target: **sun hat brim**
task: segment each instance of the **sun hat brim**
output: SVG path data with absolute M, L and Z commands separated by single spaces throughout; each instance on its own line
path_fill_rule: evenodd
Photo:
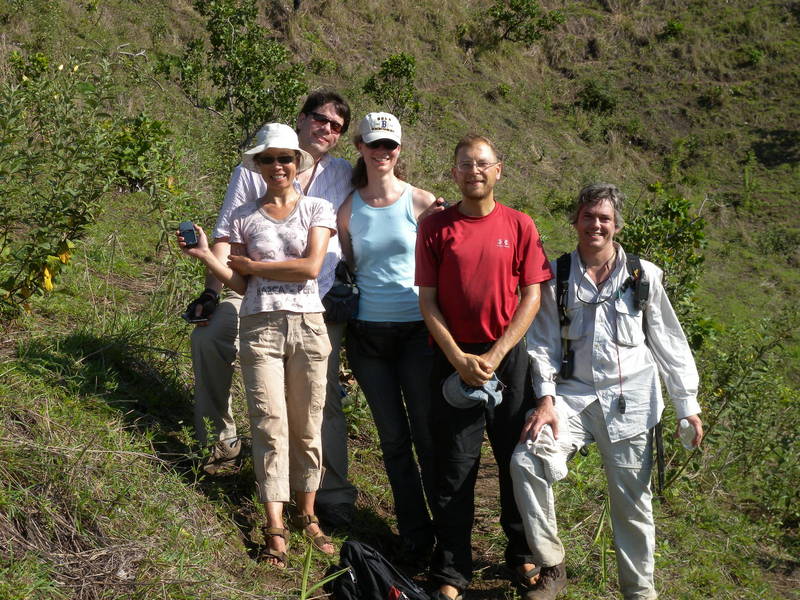
M 260 166 L 255 163 L 254 156 L 268 149 L 283 149 L 299 152 L 301 158 L 297 168 L 297 174 L 314 167 L 314 158 L 307 152 L 300 148 L 297 133 L 287 125 L 279 123 L 270 123 L 261 128 L 255 135 L 253 139 L 253 146 L 242 152 L 242 163 L 245 168 L 260 174 L 261 172 Z

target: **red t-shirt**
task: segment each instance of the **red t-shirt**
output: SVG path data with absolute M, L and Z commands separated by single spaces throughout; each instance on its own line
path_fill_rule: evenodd
M 537 230 L 530 216 L 497 203 L 492 212 L 484 217 L 470 217 L 461 213 L 457 205 L 428 217 L 421 222 L 417 239 L 415 283 L 419 286 L 437 288 L 437 300 L 451 334 L 457 342 L 468 343 L 493 342 L 501 336 L 512 319 L 518 304 L 517 289 L 548 280 L 553 276 Z

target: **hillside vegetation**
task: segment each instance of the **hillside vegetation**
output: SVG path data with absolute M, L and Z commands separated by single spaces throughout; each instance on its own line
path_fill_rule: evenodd
M 702 451 L 689 454 L 668 438 L 668 486 L 657 506 L 657 585 L 664 599 L 763 599 L 800 597 L 800 345 L 796 299 L 800 290 L 800 223 L 795 205 L 800 183 L 800 2 L 587 0 L 544 2 L 529 31 L 492 7 L 533 7 L 535 2 L 324 0 L 277 1 L 213 0 L 0 0 L 0 551 L 0 598 L 298 598 L 328 567 L 319 553 L 304 567 L 305 542 L 293 533 L 289 569 L 282 573 L 254 561 L 260 516 L 250 463 L 237 475 L 210 480 L 199 467 L 204 451 L 193 438 L 188 330 L 177 315 L 203 285 L 198 264 L 181 259 L 170 234 L 186 218 L 211 227 L 241 143 L 259 120 L 292 118 L 307 88 L 334 87 L 349 99 L 356 120 L 372 109 L 400 114 L 404 130 L 403 158 L 410 182 L 455 201 L 449 172 L 454 141 L 469 131 L 489 135 L 503 152 L 505 169 L 497 190 L 500 200 L 533 216 L 552 258 L 573 246 L 567 208 L 582 184 L 599 180 L 617 183 L 629 197 L 623 243 L 666 268 L 670 290 L 696 349 L 708 435 Z M 616 598 L 616 581 L 599 459 L 594 452 L 573 462 L 568 481 L 558 489 L 570 584 L 565 599 Z M 396 559 L 391 498 L 369 413 L 347 372 L 352 469 L 360 493 L 354 537 L 375 544 Z M 493 470 L 489 458 L 481 476 L 474 544 L 478 567 L 472 599 L 518 598 L 504 576 Z M 344 137 L 335 153 L 352 160 L 356 152 Z M 237 389 L 237 420 L 247 433 L 241 390 Z M 665 431 L 675 426 L 667 410 Z

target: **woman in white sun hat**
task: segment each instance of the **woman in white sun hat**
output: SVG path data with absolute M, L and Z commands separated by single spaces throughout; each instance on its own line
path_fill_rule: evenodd
M 365 116 L 353 141 L 360 155 L 351 179 L 355 190 L 339 210 L 337 219 L 343 255 L 355 269 L 360 295 L 357 319 L 348 324 L 346 346 L 348 361 L 369 405 L 378 430 L 385 467 L 392 490 L 399 533 L 405 546 L 405 555 L 423 560 L 432 548 L 434 535 L 426 498 L 430 500 L 434 482 L 433 446 L 429 420 L 429 376 L 432 353 L 428 340 L 428 332 L 419 309 L 418 289 L 414 286 L 415 246 L 418 219 L 436 202 L 434 196 L 403 181 L 398 175 L 398 160 L 401 150 L 402 132 L 397 118 L 389 113 L 375 112 Z
M 256 202 L 243 205 L 233 214 L 230 233 L 231 255 L 225 266 L 210 251 L 204 231 L 197 226 L 199 242 L 195 248 L 188 248 L 180 234 L 177 238 L 184 253 L 202 261 L 219 280 L 244 296 L 240 312 L 240 359 L 245 386 L 251 427 L 254 464 L 259 497 L 266 507 L 267 524 L 262 528 L 266 544 L 261 557 L 280 568 L 286 565 L 286 545 L 289 535 L 283 521 L 283 508 L 293 492 L 304 532 L 321 552 L 332 554 L 336 551 L 329 538 L 324 536 L 314 515 L 314 501 L 321 477 L 321 449 L 320 434 L 325 397 L 327 359 L 331 349 L 316 281 L 331 236 L 336 234 L 335 216 L 329 201 L 300 194 L 293 185 L 297 174 L 313 166 L 313 157 L 300 149 L 295 131 L 287 125 L 272 122 L 257 132 L 253 146 L 243 153 L 242 165 L 260 174 L 268 186 L 266 194 Z

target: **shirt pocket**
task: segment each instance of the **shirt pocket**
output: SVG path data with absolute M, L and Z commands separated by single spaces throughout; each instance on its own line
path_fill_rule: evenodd
M 584 336 L 584 323 L 585 307 L 579 304 L 567 308 L 567 317 L 569 320 L 569 324 L 561 329 L 563 339 L 576 340 Z
M 644 343 L 645 339 L 643 328 L 643 315 L 642 311 L 633 309 L 632 304 L 632 294 L 628 294 L 615 300 L 615 308 L 617 315 L 616 339 L 618 344 L 626 346 L 638 346 Z

